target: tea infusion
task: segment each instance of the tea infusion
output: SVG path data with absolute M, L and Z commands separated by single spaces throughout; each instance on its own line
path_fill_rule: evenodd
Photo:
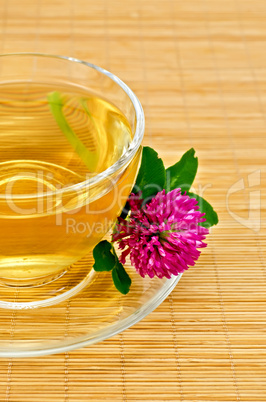
M 110 227 L 110 224 L 119 213 L 134 181 L 137 168 L 138 157 L 136 157 L 126 171 L 122 172 L 115 185 L 108 181 L 92 188 L 89 192 L 81 186 L 71 187 L 80 183 L 113 165 L 127 149 L 132 139 L 132 134 L 130 125 L 123 113 L 113 105 L 91 93 L 86 92 L 69 85 L 55 88 L 45 84 L 23 83 L 1 85 L 0 107 L 0 277 L 8 284 L 28 284 L 33 279 L 56 275 L 90 251 Z

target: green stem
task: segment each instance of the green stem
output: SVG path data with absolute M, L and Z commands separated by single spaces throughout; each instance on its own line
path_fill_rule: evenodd
M 56 122 L 63 133 L 64 134 L 75 151 L 80 157 L 85 164 L 92 172 L 96 170 L 97 165 L 98 161 L 98 157 L 97 153 L 89 151 L 69 125 L 64 115 L 63 110 L 63 102 L 60 92 L 55 91 L 48 94 L 47 96 L 50 108 Z M 87 114 L 89 112 L 86 110 Z

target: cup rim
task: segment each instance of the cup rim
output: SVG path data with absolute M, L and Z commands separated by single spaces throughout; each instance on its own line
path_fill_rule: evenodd
M 13 53 L 4 53 L 0 54 L 0 61 L 2 57 L 19 56 L 29 56 L 44 57 L 68 61 L 84 65 L 97 71 L 106 76 L 116 83 L 125 92 L 132 102 L 136 116 L 136 126 L 133 135 L 133 139 L 128 148 L 115 163 L 102 172 L 98 173 L 98 174 L 79 183 L 60 189 L 44 193 L 34 194 L 15 194 L 11 196 L 4 195 L 0 195 L 0 199 L 28 199 L 46 197 L 54 195 L 63 194 L 70 192 L 76 192 L 85 188 L 88 189 L 90 186 L 95 185 L 115 173 L 124 166 L 130 162 L 140 147 L 144 135 L 145 125 L 145 115 L 141 104 L 138 98 L 130 88 L 122 80 L 112 73 L 105 69 L 94 64 L 74 57 L 34 52 L 15 52 Z

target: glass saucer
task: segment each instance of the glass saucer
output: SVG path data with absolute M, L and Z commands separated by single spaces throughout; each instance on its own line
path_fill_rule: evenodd
M 132 285 L 129 294 L 125 296 L 119 293 L 112 284 L 111 272 L 95 273 L 92 269 L 92 256 L 88 256 L 79 262 L 79 269 L 75 274 L 76 281 L 77 272 L 83 275 L 85 268 L 88 273 L 89 279 L 81 291 L 69 295 L 68 299 L 52 305 L 38 306 L 38 302 L 31 307 L 11 309 L 0 308 L 1 331 L 0 336 L 0 357 L 23 357 L 38 356 L 64 352 L 99 342 L 119 333 L 135 324 L 159 306 L 175 287 L 182 275 L 170 279 L 144 278 L 140 277 L 131 266 L 125 266 L 132 279 Z M 19 297 L 21 301 L 21 289 L 0 287 L 5 293 L 6 300 L 14 304 Z M 30 288 L 25 294 L 24 301 L 28 307 L 27 298 L 32 299 L 34 295 L 34 288 Z M 52 283 L 50 283 L 51 295 L 52 299 Z

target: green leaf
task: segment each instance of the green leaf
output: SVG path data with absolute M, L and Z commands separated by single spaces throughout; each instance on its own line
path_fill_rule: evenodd
M 117 263 L 117 257 L 113 252 L 114 250 L 112 244 L 107 241 L 108 240 L 104 240 L 97 244 L 93 250 L 93 255 L 95 262 L 93 266 L 94 270 L 98 272 L 109 271 L 110 271 L 114 268 Z
M 145 199 L 150 198 L 155 195 L 160 191 L 162 191 L 165 185 L 166 174 L 165 173 L 165 168 L 162 159 L 158 158 L 158 153 L 150 147 L 143 147 L 142 159 L 140 169 L 136 181 L 135 185 L 132 191 L 136 193 L 140 191 L 142 192 L 142 198 Z
M 187 192 L 189 193 L 186 194 L 191 198 L 195 198 L 198 202 L 200 211 L 205 214 L 206 221 L 201 223 L 200 224 L 200 225 L 205 227 L 208 228 L 212 226 L 217 224 L 219 220 L 218 217 L 217 213 L 216 213 L 211 205 L 203 198 L 196 194 Z
M 114 248 L 112 244 L 106 240 L 103 240 L 95 246 L 93 251 L 93 255 L 95 262 L 93 267 L 96 272 L 112 271 L 112 276 L 115 287 L 123 294 L 127 294 L 129 292 L 131 284 L 131 280 L 129 276 L 125 270 L 123 266 L 119 261 L 118 257 Z
M 112 276 L 115 287 L 124 295 L 128 293 L 130 289 L 131 283 L 132 282 L 129 276 L 121 263 L 117 262 L 116 266 L 115 267 L 112 272 Z
M 130 210 L 130 206 L 128 201 L 127 201 L 120 215 L 121 218 L 126 219 L 126 218 L 128 215 Z
M 177 188 L 181 188 L 182 192 L 189 190 L 195 178 L 197 172 L 198 166 L 198 158 L 194 156 L 196 151 L 192 148 L 186 152 L 177 163 L 170 167 L 166 170 L 167 188 L 167 192 Z
M 56 91 L 49 93 L 47 97 L 51 112 L 53 115 L 56 122 L 63 133 L 64 134 L 75 151 L 78 154 L 90 171 L 95 171 L 99 158 L 98 152 L 93 152 L 88 149 L 82 142 L 76 134 L 72 129 L 68 123 L 64 115 L 63 108 L 64 105 L 62 97 L 60 93 Z M 86 113 L 88 114 L 88 110 L 86 109 Z

